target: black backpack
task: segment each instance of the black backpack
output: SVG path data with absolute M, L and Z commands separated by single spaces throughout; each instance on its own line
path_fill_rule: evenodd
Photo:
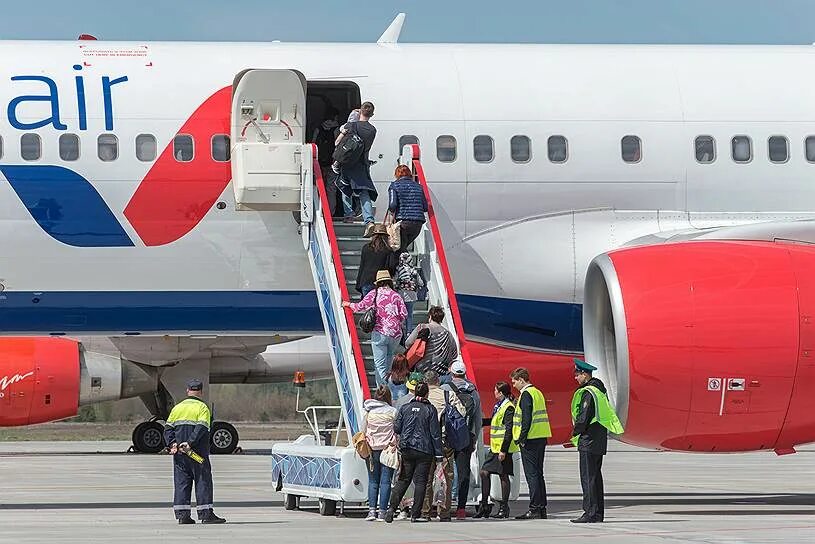
M 465 416 L 468 428 L 469 429 L 473 420 L 476 416 L 476 409 L 474 397 L 470 392 L 461 390 L 452 383 L 448 384 L 456 394 L 459 400 L 465 406 Z
M 350 165 L 358 162 L 362 159 L 364 152 L 365 144 L 363 140 L 357 132 L 355 124 L 350 124 L 351 129 L 335 149 L 333 155 L 333 159 L 341 165 Z

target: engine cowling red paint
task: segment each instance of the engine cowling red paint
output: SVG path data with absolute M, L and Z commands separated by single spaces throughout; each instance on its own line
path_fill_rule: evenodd
M 628 345 L 629 402 L 624 440 L 641 446 L 687 451 L 744 451 L 764 449 L 786 449 L 801 443 L 815 441 L 815 412 L 811 408 L 815 384 L 815 247 L 802 244 L 724 241 L 695 241 L 624 249 L 609 254 L 619 281 L 624 307 Z M 720 390 L 710 383 L 711 379 L 722 379 Z
M 78 342 L 57 338 L 11 338 L 0 338 L 0 426 L 19 426 L 58 420 L 76 415 L 78 409 L 80 381 L 80 367 Z

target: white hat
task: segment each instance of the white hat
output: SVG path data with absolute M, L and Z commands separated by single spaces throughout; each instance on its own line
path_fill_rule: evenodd
M 466 375 L 466 367 L 463 362 L 459 361 L 455 361 L 450 367 L 450 371 L 454 374 L 459 375 Z

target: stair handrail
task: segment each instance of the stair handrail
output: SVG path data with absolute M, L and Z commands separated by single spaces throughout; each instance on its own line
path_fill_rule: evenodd
M 452 280 L 441 236 L 430 190 L 421 161 L 420 149 L 418 144 L 406 144 L 403 148 L 400 163 L 411 167 L 417 181 L 423 189 L 428 206 L 428 219 L 427 224 L 432 238 L 438 266 L 438 271 L 441 275 L 442 282 L 436 286 L 439 290 L 439 295 L 442 301 L 446 301 L 449 309 L 449 317 L 451 318 L 459 351 L 459 356 L 464 364 L 467 371 L 467 377 L 477 388 L 476 376 L 472 366 L 471 360 Z
M 346 421 L 346 427 L 350 436 L 359 431 L 360 416 L 362 409 L 362 402 L 370 397 L 367 375 L 353 312 L 349 307 L 342 308 L 342 314 L 345 319 L 338 322 L 339 343 L 346 345 L 340 347 L 341 353 L 348 353 L 348 346 L 354 359 L 354 364 L 344 360 L 348 370 L 354 370 L 348 377 L 348 385 L 353 387 L 353 381 L 360 385 L 361 393 L 361 399 L 353 406 L 345 407 L 346 413 L 351 410 L 354 414 L 354 420 Z M 318 159 L 316 145 L 312 144 L 313 153 L 313 169 L 316 188 L 318 196 L 315 225 L 322 221 L 331 250 L 330 261 L 336 276 L 341 300 L 336 302 L 350 301 L 346 280 L 338 245 L 325 185 Z M 337 379 L 338 389 L 343 387 L 341 380 Z M 354 394 L 348 392 L 352 401 L 356 400 Z M 343 392 L 339 390 L 342 402 Z

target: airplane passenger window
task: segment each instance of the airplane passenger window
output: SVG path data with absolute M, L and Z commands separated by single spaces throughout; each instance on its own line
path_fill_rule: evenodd
M 493 138 L 487 135 L 477 135 L 473 141 L 473 156 L 476 162 L 489 162 L 493 160 L 494 156 L 494 145 Z
M 148 134 L 141 134 L 136 137 L 135 143 L 136 147 L 136 155 L 138 160 L 144 162 L 150 162 L 155 160 L 157 156 L 157 144 L 155 136 Z
M 695 140 L 695 156 L 698 163 L 708 164 L 714 162 L 716 157 L 716 147 L 714 138 L 711 136 L 698 136 Z
M 450 135 L 438 136 L 436 143 L 437 153 L 437 159 L 441 162 L 454 162 L 457 157 L 457 145 L 455 137 Z
M 0 160 L 3 156 L 3 139 L 0 135 Z
M 118 157 L 118 137 L 113 134 L 101 134 L 98 138 L 97 142 L 98 154 L 99 159 L 105 162 L 115 161 Z
M 815 163 L 815 136 L 808 136 L 805 140 L 805 150 L 806 160 L 809 162 Z
M 74 161 L 78 160 L 80 152 L 80 144 L 79 137 L 75 134 L 62 134 L 59 139 L 59 150 L 60 158 L 65 161 Z
M 405 145 L 419 144 L 419 139 L 414 135 L 404 135 L 399 138 L 399 144 L 398 155 L 402 156 L 401 155 L 403 149 Z
M 785 163 L 789 158 L 789 143 L 787 138 L 783 136 L 771 136 L 768 140 L 768 155 L 771 162 L 776 163 Z
M 627 163 L 638 163 L 641 159 L 641 141 L 639 137 L 632 135 L 627 135 L 622 138 L 621 143 L 621 151 L 622 159 Z
M 34 161 L 40 159 L 42 150 L 41 143 L 41 139 L 38 134 L 28 133 L 21 136 L 21 158 L 27 161 Z
M 752 145 L 751 140 L 748 136 L 742 135 L 734 136 L 731 141 L 732 155 L 733 160 L 738 163 L 746 163 L 751 161 L 752 157 Z
M 566 137 L 559 135 L 554 135 L 549 137 L 547 143 L 548 157 L 551 162 L 558 163 L 565 163 L 568 158 L 568 143 Z
M 192 136 L 188 135 L 177 135 L 173 141 L 173 151 L 176 161 L 181 162 L 189 162 L 193 160 L 194 154 L 194 145 Z
M 217 162 L 226 162 L 230 161 L 231 154 L 230 143 L 230 137 L 226 135 L 216 135 L 212 137 L 211 147 L 212 159 Z
M 524 163 L 529 161 L 531 157 L 531 142 L 528 136 L 520 135 L 516 135 L 511 138 L 510 143 L 511 158 L 513 162 L 520 163 Z

